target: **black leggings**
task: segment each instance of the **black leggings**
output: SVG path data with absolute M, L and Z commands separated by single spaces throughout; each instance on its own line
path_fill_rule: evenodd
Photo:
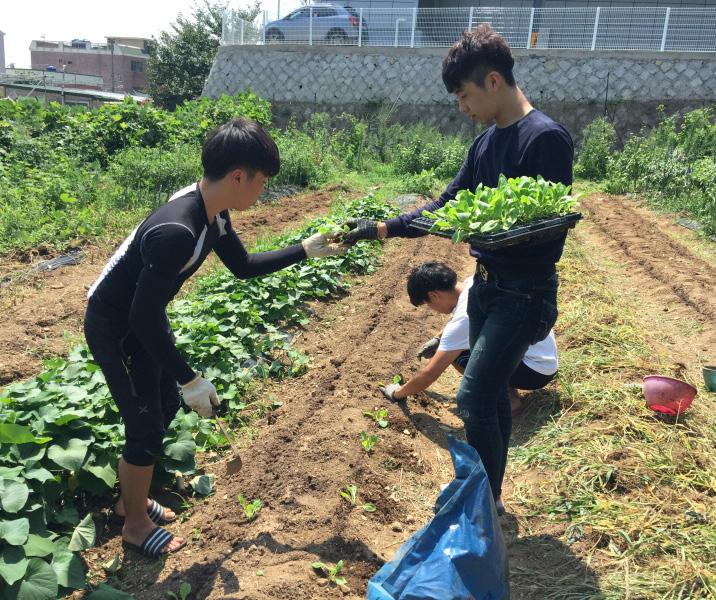
M 127 463 L 137 466 L 151 466 L 162 451 L 164 434 L 179 408 L 181 403 L 177 382 L 147 353 L 133 334 L 127 331 L 126 323 L 120 318 L 111 318 L 93 309 L 90 302 L 86 315 L 84 326 L 86 339 L 95 361 L 101 368 L 112 396 L 124 421 L 126 441 L 122 456 Z
M 509 382 L 509 387 L 522 390 L 536 390 L 541 389 L 553 380 L 556 374 L 546 375 L 540 373 L 530 368 L 522 360 L 511 376 Z M 465 350 L 452 362 L 460 372 L 463 372 L 470 358 L 470 350 Z

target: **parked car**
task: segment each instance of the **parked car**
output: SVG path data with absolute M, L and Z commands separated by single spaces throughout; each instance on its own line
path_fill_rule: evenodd
M 266 43 L 308 43 L 311 38 L 316 43 L 326 43 L 340 45 L 357 45 L 359 36 L 359 14 L 353 7 L 328 4 L 318 4 L 297 9 L 280 19 L 267 23 L 265 27 L 265 37 Z M 368 43 L 368 33 L 365 19 L 362 19 L 361 43 Z

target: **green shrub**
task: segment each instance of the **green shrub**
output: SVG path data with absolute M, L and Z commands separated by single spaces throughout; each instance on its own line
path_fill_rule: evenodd
M 424 170 L 417 174 L 409 174 L 401 177 L 400 187 L 400 191 L 406 193 L 412 193 L 419 194 L 430 197 L 441 187 L 441 181 L 437 178 L 434 169 Z
M 716 232 L 716 125 L 712 108 L 694 110 L 684 116 L 681 126 L 677 127 L 676 115 L 666 117 L 661 110 L 662 119 L 658 125 L 650 131 L 644 131 L 629 138 L 622 152 L 615 155 L 608 163 L 606 190 L 615 193 L 633 192 L 641 194 L 655 205 L 674 211 L 689 214 L 702 222 L 708 233 Z
M 616 140 L 616 131 L 611 122 L 604 118 L 597 118 L 584 129 L 581 146 L 579 150 L 577 162 L 575 166 L 575 175 L 588 179 L 599 180 L 604 179 L 607 173 L 608 162 L 613 152 Z
M 174 192 L 200 179 L 202 175 L 201 154 L 200 147 L 188 144 L 169 148 L 129 148 L 117 154 L 112 158 L 107 173 L 115 185 L 112 202 L 117 208 L 134 208 L 142 206 L 152 209 L 162 203 Z
M 279 174 L 271 180 L 270 186 L 286 184 L 315 187 L 328 179 L 335 163 L 332 157 L 330 144 L 326 145 L 326 139 L 321 143 L 321 137 L 315 138 L 291 124 L 285 132 L 273 132 L 273 136 L 279 149 L 281 160 L 281 168 Z
M 461 138 L 444 136 L 436 130 L 425 128 L 417 128 L 408 143 L 397 145 L 393 162 L 396 172 L 403 174 L 414 173 L 419 173 L 425 170 L 433 169 L 439 178 L 451 178 L 456 175 L 464 160 L 467 152 L 467 145 Z

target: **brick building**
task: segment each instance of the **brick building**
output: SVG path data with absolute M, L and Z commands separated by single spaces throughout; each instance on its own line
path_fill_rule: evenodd
M 55 70 L 78 75 L 90 75 L 102 77 L 104 91 L 129 93 L 146 90 L 148 83 L 147 77 L 148 47 L 150 40 L 144 38 L 108 37 L 106 43 L 92 43 L 86 40 L 77 39 L 70 42 L 33 40 L 30 46 L 32 70 Z

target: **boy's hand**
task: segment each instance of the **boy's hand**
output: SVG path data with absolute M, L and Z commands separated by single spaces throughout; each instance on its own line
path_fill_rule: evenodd
M 345 221 L 351 231 L 345 233 L 343 239 L 345 244 L 352 245 L 361 240 L 378 240 L 378 224 L 376 221 L 368 219 L 358 219 L 352 218 Z
M 183 399 L 186 405 L 203 417 L 207 418 L 212 416 L 212 406 L 218 406 L 221 401 L 217 393 L 215 386 L 209 381 L 203 378 L 200 372 L 195 378 L 188 383 L 180 386 Z
M 417 353 L 418 358 L 430 359 L 434 356 L 439 346 L 440 342 L 440 337 L 433 337 L 421 346 L 421 347 Z
M 319 232 L 303 240 L 302 244 L 308 258 L 320 258 L 344 254 L 349 248 L 338 243 L 332 242 L 329 240 L 338 239 L 340 232 L 333 234 L 324 235 Z
M 392 383 L 380 388 L 381 393 L 390 401 L 400 401 L 406 398 L 396 398 L 395 393 L 401 386 L 401 384 Z

